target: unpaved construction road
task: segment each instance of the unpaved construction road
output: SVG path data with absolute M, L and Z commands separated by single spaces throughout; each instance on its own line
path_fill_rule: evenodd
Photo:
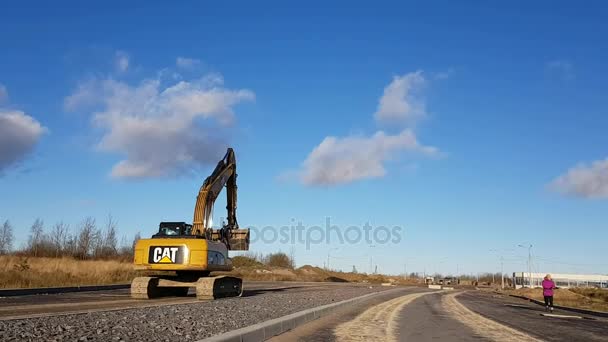
M 387 287 L 327 283 L 264 282 L 245 282 L 243 297 L 200 302 L 195 297 L 177 298 L 168 298 L 146 301 L 129 299 L 129 290 L 118 290 L 0 298 L 0 340 L 5 341 L 188 341 L 196 340 L 251 325 L 299 311 L 375 292 L 384 291 Z
M 111 290 L 42 295 L 31 295 L 0 298 L 0 320 L 52 316 L 64 314 L 87 313 L 95 311 L 139 308 L 151 306 L 163 306 L 176 304 L 199 303 L 194 294 L 195 290 L 191 288 L 189 297 L 169 297 L 151 300 L 139 300 L 130 298 L 130 289 L 122 289 L 118 290 Z M 294 292 L 303 292 L 313 291 L 320 286 L 327 287 L 339 285 L 335 283 L 328 283 L 324 284 L 305 282 L 261 282 L 251 281 L 244 283 L 244 297 L 255 296 L 263 293 Z
M 365 301 L 356 302 L 326 316 L 271 339 L 276 341 L 467 341 L 608 341 L 608 318 L 573 318 L 571 312 L 556 310 L 554 314 L 572 317 L 546 317 L 542 307 L 523 300 L 481 291 L 439 291 L 416 287 L 387 291 L 388 287 L 333 283 L 247 282 L 244 297 L 209 301 L 199 301 L 192 297 L 141 301 L 130 300 L 128 290 L 0 298 L 0 341 L 193 341 L 252 325 L 307 309 L 372 293 L 379 293 Z

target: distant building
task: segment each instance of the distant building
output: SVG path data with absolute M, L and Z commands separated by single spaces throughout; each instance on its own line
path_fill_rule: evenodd
M 557 287 L 563 288 L 576 287 L 587 287 L 608 288 L 608 275 L 595 275 L 573 274 L 556 274 L 550 273 Z M 513 272 L 513 283 L 515 288 L 532 287 L 540 287 L 546 273 Z M 531 286 L 530 285 L 530 279 L 531 281 Z
M 460 279 L 456 277 L 445 277 L 445 278 L 440 280 L 440 284 L 445 285 L 456 285 L 460 284 Z

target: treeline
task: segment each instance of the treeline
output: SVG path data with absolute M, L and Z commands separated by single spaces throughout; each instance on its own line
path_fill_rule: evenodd
M 295 259 L 293 251 L 290 255 L 279 251 L 279 252 L 267 254 L 265 255 L 261 253 L 255 253 L 249 252 L 242 255 L 232 257 L 232 260 L 234 267 L 253 267 L 266 266 L 286 268 L 291 269 L 295 269 Z
M 133 247 L 136 241 L 141 238 L 138 232 L 130 242 L 124 236 L 119 243 L 117 232 L 117 223 L 110 214 L 106 221 L 99 228 L 95 219 L 88 216 L 73 229 L 67 224 L 61 221 L 46 229 L 44 223 L 40 218 L 36 219 L 29 229 L 29 234 L 27 242 L 19 248 L 14 251 L 14 236 L 12 224 L 7 219 L 0 227 L 0 254 L 14 254 L 22 256 L 43 257 L 72 257 L 83 260 L 88 259 L 132 259 Z

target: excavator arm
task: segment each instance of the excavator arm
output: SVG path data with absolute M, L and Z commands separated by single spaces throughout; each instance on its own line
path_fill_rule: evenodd
M 194 213 L 192 234 L 204 236 L 209 239 L 222 241 L 227 246 L 229 250 L 247 250 L 249 242 L 249 229 L 239 229 L 238 223 L 236 217 L 237 198 L 236 169 L 236 160 L 234 152 L 232 148 L 228 148 L 227 152 L 223 159 L 219 161 L 216 167 L 210 176 L 206 178 L 199 190 L 195 207 Z M 227 189 L 227 224 L 217 231 L 211 228 L 213 224 L 212 218 L 214 203 L 224 187 Z

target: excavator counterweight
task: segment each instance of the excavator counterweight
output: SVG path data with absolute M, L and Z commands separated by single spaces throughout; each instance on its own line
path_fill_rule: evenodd
M 148 299 L 166 296 L 184 296 L 188 294 L 188 289 L 192 287 L 196 288 L 196 296 L 200 299 L 213 299 L 225 297 L 240 296 L 242 292 L 242 279 L 229 276 L 209 276 L 212 271 L 231 271 L 232 264 L 228 254 L 228 250 L 249 250 L 249 229 L 239 229 L 236 217 L 237 188 L 236 181 L 236 158 L 233 150 L 229 148 L 225 156 L 218 164 L 210 176 L 206 178 L 199 190 L 195 206 L 193 223 L 177 222 L 160 222 L 159 231 L 149 239 L 141 239 L 135 244 L 134 257 L 135 269 L 146 271 L 148 275 L 135 278 L 131 285 L 131 297 L 139 299 Z M 219 229 L 212 229 L 212 216 L 214 204 L 223 187 L 227 187 L 227 223 Z

